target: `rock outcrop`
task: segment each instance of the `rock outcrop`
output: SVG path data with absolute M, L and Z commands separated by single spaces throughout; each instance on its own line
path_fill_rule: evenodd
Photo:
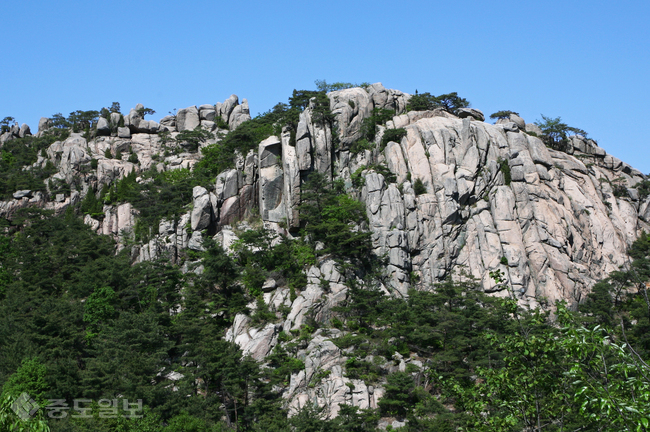
M 348 192 L 365 204 L 374 253 L 387 259 L 383 290 L 396 296 L 407 296 L 410 288 L 431 289 L 446 278 L 475 277 L 485 292 L 498 296 L 515 296 L 523 304 L 532 306 L 557 300 L 579 303 L 596 282 L 628 262 L 626 251 L 642 230 L 650 230 L 650 198 L 641 198 L 635 187 L 646 177 L 579 134 L 569 138 L 565 152 L 545 147 L 539 128 L 514 114 L 493 124 L 485 123 L 482 111 L 464 108 L 454 115 L 442 110 L 405 112 L 410 95 L 375 84 L 363 88 L 353 88 L 328 93 L 334 124 L 314 120 L 315 101 L 299 115 L 295 131 L 285 128 L 279 136 L 270 136 L 247 154 L 237 154 L 235 166 L 217 175 L 212 187 L 194 186 L 190 209 L 176 220 L 162 220 L 148 243 L 133 246 L 133 262 L 163 258 L 181 264 L 184 249 L 202 250 L 205 236 L 213 236 L 228 251 L 237 237 L 239 223 L 257 213 L 264 226 L 284 235 L 295 236 L 300 227 L 301 186 L 312 172 L 321 172 L 328 179 L 342 179 Z M 234 95 L 221 103 L 187 107 L 156 122 L 144 120 L 140 104 L 124 117 L 124 127 L 119 127 L 120 115 L 99 120 L 96 139 L 88 140 L 78 133 L 52 144 L 30 169 L 54 165 L 58 171 L 49 179 L 71 183 L 71 194 L 49 199 L 45 193 L 28 190 L 15 191 L 11 200 L 0 202 L 0 217 L 10 217 L 22 207 L 37 206 L 62 212 L 92 191 L 113 183 L 134 171 L 191 169 L 201 157 L 201 152 L 187 152 L 161 139 L 160 131 L 168 131 L 171 138 L 198 127 L 218 132 L 227 125 L 232 130 L 251 118 L 247 101 Z M 264 286 L 264 301 L 279 320 L 256 328 L 247 314 L 238 315 L 226 337 L 261 362 L 280 342 L 280 332 L 298 331 L 311 319 L 325 323 L 332 318 L 332 309 L 347 298 L 347 283 L 354 274 L 345 274 L 327 255 L 305 270 L 308 283 L 304 290 L 294 293 L 284 284 L 269 280 Z M 293 376 L 284 396 L 293 410 L 315 401 L 334 417 L 341 403 L 375 408 L 383 390 L 346 377 L 342 370 L 347 354 L 331 341 L 335 334 L 316 333 L 298 352 L 306 368 Z M 85 217 L 85 222 L 98 232 L 122 240 L 131 235 L 139 214 L 129 203 L 103 207 L 104 218 Z M 378 110 L 394 110 L 394 118 L 378 126 L 373 142 L 360 151 L 353 148 L 364 135 L 364 123 Z M 0 137 L 0 143 L 29 134 L 29 128 L 14 126 Z M 403 138 L 382 143 L 386 129 L 405 129 Z M 497 285 L 489 273 L 500 270 L 507 281 Z M 39 135 L 51 127 L 47 119 L 40 119 Z M 400 359 L 385 368 L 402 368 L 409 359 Z M 129 155 L 137 156 L 137 163 L 129 162 Z

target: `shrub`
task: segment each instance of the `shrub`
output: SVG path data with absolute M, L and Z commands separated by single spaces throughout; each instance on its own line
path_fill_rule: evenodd
M 388 142 L 392 141 L 400 143 L 402 138 L 407 134 L 406 130 L 402 128 L 396 129 L 387 129 L 384 133 L 382 137 L 380 150 L 383 151 L 388 143 Z
M 213 134 L 200 126 L 198 126 L 193 130 L 185 130 L 179 133 L 176 137 L 176 142 L 181 146 L 185 148 L 191 152 L 195 152 L 199 149 L 200 145 L 206 142 L 210 139 L 214 139 L 214 134 Z
M 416 196 L 418 196 L 422 194 L 427 193 L 427 191 L 426 187 L 423 182 L 420 178 L 417 178 L 414 183 L 413 186 L 414 191 Z
M 556 150 L 566 151 L 568 143 L 568 136 L 571 134 L 579 134 L 587 138 L 587 132 L 581 129 L 569 126 L 562 121 L 560 117 L 552 118 L 542 115 L 542 121 L 536 121 L 535 123 L 542 131 L 544 135 L 543 139 L 546 145 Z
M 647 179 L 640 182 L 635 186 L 639 194 L 639 197 L 642 201 L 650 195 L 650 180 L 647 180 Z
M 343 82 L 335 82 L 330 84 L 325 81 L 327 80 L 316 80 L 315 83 L 316 86 L 319 91 L 327 93 L 332 91 L 336 91 L 351 88 L 361 87 L 364 88 L 370 85 L 366 82 L 364 82 L 359 84 L 355 83 Z
M 511 183 L 511 174 L 510 167 L 507 160 L 500 158 L 498 158 L 497 163 L 499 164 L 500 170 L 503 173 L 505 186 L 506 185 L 510 185 Z
M 490 115 L 491 120 L 492 119 L 505 119 L 510 118 L 508 117 L 512 114 L 519 116 L 519 113 L 513 111 L 507 110 L 502 110 L 494 113 Z
M 620 184 L 616 184 L 614 185 L 613 186 L 613 193 L 615 197 L 620 198 L 625 198 L 629 197 L 629 194 L 626 187 L 624 185 Z
M 418 111 L 433 110 L 437 108 L 440 108 L 452 114 L 456 114 L 460 108 L 466 108 L 470 106 L 470 102 L 465 99 L 458 96 L 457 92 L 453 92 L 448 94 L 443 94 L 438 96 L 434 96 L 427 92 L 420 94 L 417 91 L 409 100 L 407 104 L 407 111 Z
M 378 108 L 374 108 L 370 117 L 364 119 L 362 124 L 361 131 L 362 138 L 364 138 L 370 141 L 374 141 L 376 134 L 377 129 L 377 125 L 383 125 L 387 123 L 387 121 L 391 120 L 395 114 L 395 111 L 393 110 Z
M 353 154 L 357 154 L 362 152 L 366 150 L 371 150 L 374 148 L 374 144 L 370 142 L 366 139 L 360 139 L 352 144 L 350 147 L 350 153 Z
M 113 157 L 112 153 L 110 149 L 111 148 L 107 148 L 104 154 L 105 158 L 110 159 L 114 158 Z

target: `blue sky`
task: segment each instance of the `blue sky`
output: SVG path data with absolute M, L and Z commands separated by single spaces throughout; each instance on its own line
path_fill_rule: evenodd
M 608 152 L 646 173 L 650 172 L 650 139 L 645 129 L 650 88 L 650 1 L 475 1 L 453 2 L 403 0 L 399 1 L 216 1 L 196 0 L 192 2 L 136 0 L 111 2 L 22 0 L 5 3 L 0 35 L 2 42 L 0 117 L 12 116 L 35 131 L 40 117 L 110 106 L 113 101 L 120 102 L 124 113 L 138 102 L 157 111 L 152 118 L 157 120 L 174 109 L 226 100 L 232 92 L 249 101 L 252 114 L 268 110 L 278 102 L 286 102 L 293 89 L 314 89 L 314 80 L 382 83 L 387 87 L 411 93 L 416 90 L 438 94 L 456 91 L 487 115 L 502 109 L 517 110 L 528 123 L 545 116 L 560 117 L 568 124 L 586 130 Z

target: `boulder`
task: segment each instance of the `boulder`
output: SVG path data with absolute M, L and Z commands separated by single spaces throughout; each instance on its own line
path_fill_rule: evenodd
M 122 114 L 118 112 L 114 112 L 110 114 L 110 125 L 114 128 L 119 126 L 120 122 L 123 118 Z
M 201 105 L 199 108 L 200 119 L 210 121 L 214 121 L 214 120 L 216 116 L 216 111 L 214 106 L 212 105 Z
M 216 115 L 219 115 L 225 123 L 229 124 L 229 120 L 232 112 L 239 103 L 237 95 L 232 94 L 226 101 L 222 103 L 218 103 L 215 107 Z
M 248 104 L 247 99 L 243 99 L 242 104 L 235 106 L 231 113 L 228 122 L 230 130 L 234 130 L 242 123 L 251 119 L 249 108 Z
M 520 130 L 525 130 L 526 128 L 526 124 L 524 120 L 518 115 L 513 113 L 514 114 L 510 114 L 509 119 L 510 121 L 515 123 L 519 129 Z
M 131 132 L 129 128 L 127 127 L 118 127 L 118 131 L 117 134 L 118 138 L 128 139 L 131 138 Z
M 176 117 L 172 115 L 169 115 L 162 118 L 159 123 L 164 126 L 175 128 L 176 124 Z
M 199 111 L 196 106 L 192 106 L 184 109 L 178 110 L 176 117 L 176 127 L 179 132 L 186 130 L 193 130 L 200 125 Z
M 32 191 L 30 190 L 20 190 L 12 194 L 14 199 L 31 198 L 32 194 Z
M 484 121 L 485 119 L 483 112 L 477 109 L 471 108 L 460 108 L 456 113 L 457 116 L 462 119 L 463 118 L 470 118 L 479 121 Z
M 44 117 L 42 117 L 39 121 L 38 127 L 38 131 L 39 133 L 44 132 L 47 130 L 51 128 L 51 119 Z
M 20 128 L 18 135 L 20 138 L 24 138 L 26 136 L 32 135 L 29 127 L 27 124 L 23 123 Z
M 193 189 L 193 208 L 191 214 L 191 229 L 194 231 L 199 231 L 207 228 L 210 224 L 213 218 L 212 204 L 210 200 L 210 196 L 207 190 L 200 186 L 195 186 Z
M 144 120 L 144 116 L 142 112 L 145 106 L 141 104 L 137 104 L 135 108 L 131 109 L 128 115 L 124 117 L 124 126 L 129 128 L 132 133 L 136 133 L 139 132 L 139 128 L 140 122 Z
M 538 137 L 542 137 L 543 133 L 541 129 L 536 124 L 532 123 L 527 123 L 525 126 L 525 130 L 526 132 L 535 134 Z
M 97 135 L 100 136 L 105 136 L 110 135 L 110 128 L 109 121 L 106 119 L 102 117 L 101 116 L 98 120 L 97 125 Z

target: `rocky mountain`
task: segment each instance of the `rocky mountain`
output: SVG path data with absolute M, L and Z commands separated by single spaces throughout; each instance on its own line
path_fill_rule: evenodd
M 140 213 L 130 202 L 103 205 L 102 216 L 87 214 L 84 220 L 96 232 L 116 238 L 121 248 L 130 248 L 133 263 L 163 258 L 191 269 L 186 250 L 201 251 L 205 237 L 213 237 L 228 250 L 258 215 L 265 227 L 289 238 L 297 234 L 301 226 L 301 189 L 312 171 L 331 179 L 343 180 L 346 192 L 365 205 L 368 223 L 357 228 L 370 230 L 374 254 L 386 260 L 382 290 L 396 297 L 407 297 L 410 289 L 426 290 L 445 279 L 476 278 L 485 292 L 500 297 L 515 296 L 521 306 L 545 306 L 562 299 L 574 305 L 582 301 L 595 283 L 628 262 L 627 250 L 643 231 L 649 231 L 650 199 L 636 189 L 646 178 L 641 172 L 605 152 L 596 142 L 579 135 L 570 136 L 563 152 L 546 146 L 539 128 L 514 114 L 491 125 L 478 109 L 406 111 L 411 95 L 376 84 L 327 93 L 332 122 L 320 121 L 315 99 L 300 114 L 295 128 L 285 127 L 259 142 L 257 148 L 235 156 L 235 166 L 218 174 L 209 187 L 196 185 L 184 214 L 175 220 L 164 219 L 146 242 L 133 242 L 133 231 Z M 134 171 L 138 177 L 151 168 L 161 172 L 193 168 L 202 158 L 202 150 L 221 141 L 226 133 L 251 120 L 248 102 L 234 95 L 222 103 L 189 107 L 156 122 L 144 119 L 142 104 L 121 119 L 119 112 L 98 119 L 94 137 L 77 133 L 50 145 L 29 170 L 52 164 L 57 170 L 50 178 L 71 185 L 70 192 L 55 195 L 27 190 L 14 191 L 13 199 L 0 202 L 0 217 L 11 218 L 21 207 L 36 206 L 62 213 L 96 191 L 115 184 Z M 225 336 L 260 362 L 281 342 L 280 333 L 300 330 L 311 313 L 320 322 L 329 322 L 332 309 L 347 297 L 349 276 L 332 257 L 324 256 L 306 270 L 307 288 L 293 296 L 289 287 L 273 279 L 265 281 L 263 299 L 272 312 L 288 311 L 283 319 L 256 327 L 248 314 L 239 314 Z M 305 362 L 305 369 L 292 375 L 284 396 L 296 410 L 311 402 L 328 407 L 328 415 L 335 417 L 342 403 L 375 408 L 384 391 L 381 385 L 370 385 L 345 375 L 346 352 L 331 342 L 339 330 L 317 331 L 297 356 Z M 170 142 L 184 132 L 202 129 L 214 133 L 195 151 Z M 28 126 L 14 127 L 0 137 L 0 144 L 30 134 Z M 405 371 L 409 363 L 421 365 L 422 359 L 397 356 L 393 370 Z M 39 123 L 38 137 L 45 135 L 51 126 L 46 118 Z M 373 120 L 380 111 L 393 111 L 384 123 Z M 367 134 L 368 125 L 375 127 L 375 134 Z

